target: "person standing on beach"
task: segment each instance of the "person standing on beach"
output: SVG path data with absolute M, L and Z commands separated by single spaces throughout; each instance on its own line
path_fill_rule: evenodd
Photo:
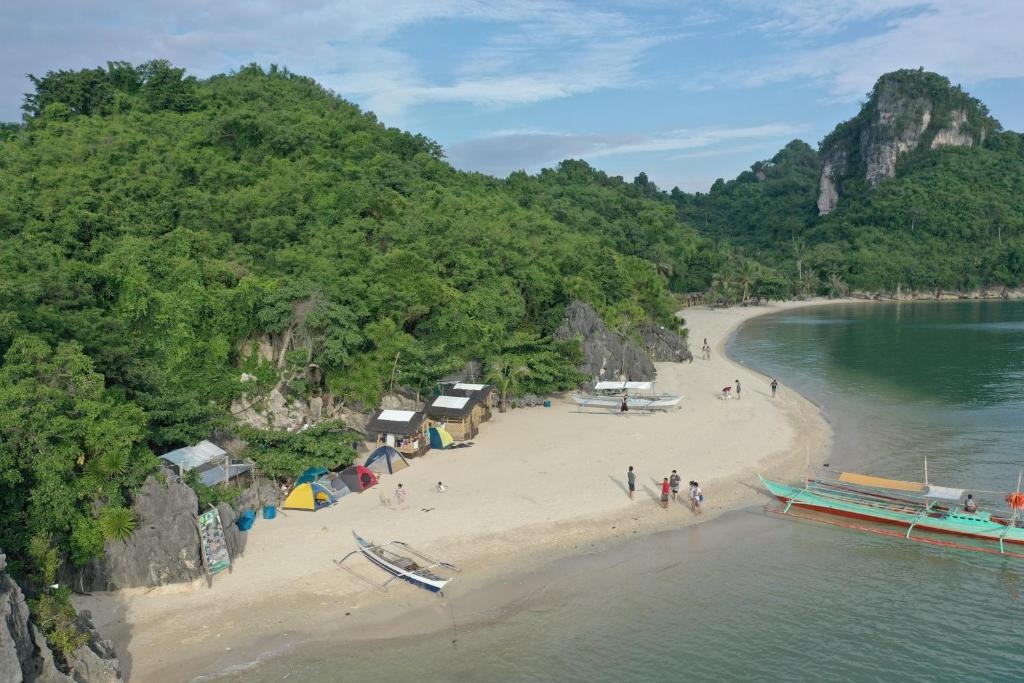
M 736 399 L 740 399 L 741 397 L 741 384 L 739 379 L 736 379 L 735 384 L 735 393 Z
M 690 506 L 692 511 L 696 514 L 701 514 L 701 508 L 703 500 L 703 494 L 699 486 L 699 483 L 695 481 L 690 481 Z
M 772 377 L 770 385 L 772 398 L 775 398 L 776 396 L 778 385 L 778 381 Z
M 636 481 L 637 476 L 634 470 L 633 466 L 629 466 L 627 474 L 628 492 L 629 498 L 633 500 L 635 495 Z
M 397 504 L 403 504 L 405 500 L 406 492 L 401 483 L 396 486 L 395 497 Z
M 681 479 L 676 470 L 672 470 L 669 480 L 670 484 L 672 500 L 674 502 L 676 501 L 679 490 Z
M 668 506 L 670 489 L 670 483 L 668 478 L 664 478 L 662 483 L 661 502 L 663 509 L 667 510 Z
M 629 409 L 628 404 L 628 393 L 622 397 L 620 404 L 620 414 L 625 416 Z

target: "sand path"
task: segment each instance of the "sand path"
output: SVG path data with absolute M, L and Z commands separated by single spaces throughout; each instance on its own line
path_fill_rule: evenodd
M 91 610 L 102 634 L 114 641 L 134 681 L 179 681 L 226 668 L 311 636 L 326 628 L 351 630 L 354 635 L 375 636 L 374 627 L 385 623 L 392 636 L 396 615 L 419 609 L 435 613 L 408 630 L 427 630 L 440 613 L 436 597 L 402 583 L 385 592 L 375 589 L 388 577 L 356 556 L 341 570 L 332 562 L 353 548 L 350 529 L 375 540 L 401 539 L 465 568 L 450 590 L 475 584 L 515 561 L 517 567 L 546 552 L 570 553 L 623 535 L 685 525 L 758 500 L 755 470 L 795 478 L 808 458 L 819 461 L 827 451 L 832 432 L 816 407 L 783 384 L 778 398 L 772 400 L 767 378 L 724 357 L 726 339 L 744 319 L 808 303 L 713 310 L 688 308 L 684 313 L 697 359 L 687 364 L 658 363 L 657 390 L 685 396 L 680 408 L 666 413 L 620 415 L 603 411 L 580 412 L 570 400 L 555 400 L 552 407 L 512 410 L 484 423 L 472 448 L 430 452 L 365 494 L 347 496 L 335 507 L 313 513 L 292 511 L 271 521 L 258 520 L 231 574 L 217 576 L 209 588 L 205 583 L 77 597 L 77 606 Z M 680 503 L 665 511 L 657 503 L 661 479 L 677 468 L 684 481 L 700 480 L 707 496 L 706 513 L 698 518 Z M 720 400 L 718 390 L 739 378 L 743 385 L 742 400 Z M 392 496 L 398 481 L 409 491 L 403 505 L 383 506 L 379 493 Z M 627 497 L 625 479 L 629 464 L 639 473 L 636 500 Z M 705 336 L 714 348 L 710 362 L 698 358 Z M 433 489 L 440 479 L 449 489 L 441 495 Z M 497 606 L 479 606 L 478 613 Z

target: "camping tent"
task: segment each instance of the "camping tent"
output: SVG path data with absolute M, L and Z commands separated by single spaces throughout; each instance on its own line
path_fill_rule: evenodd
M 432 448 L 441 449 L 451 446 L 454 440 L 453 437 L 442 427 L 436 426 L 430 428 L 429 433 L 431 446 Z
M 316 482 L 308 482 L 295 487 L 285 500 L 282 507 L 286 509 L 315 510 L 331 505 L 336 501 L 335 495 L 326 487 Z
M 296 486 L 305 483 L 313 482 L 317 481 L 320 477 L 328 472 L 327 468 L 319 467 L 310 467 L 303 472 L 295 482 Z
M 377 484 L 377 478 L 374 472 L 361 465 L 351 465 L 339 473 L 339 476 L 347 487 L 354 492 L 360 492 Z
M 384 472 L 393 473 L 396 471 L 408 466 L 408 463 L 399 451 L 389 446 L 381 446 L 372 452 L 366 462 L 365 467 L 377 472 Z

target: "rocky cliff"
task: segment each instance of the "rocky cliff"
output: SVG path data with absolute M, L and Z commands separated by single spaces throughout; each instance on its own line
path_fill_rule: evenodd
M 898 164 L 903 157 L 920 149 L 934 149 L 942 147 L 980 145 L 988 133 L 1000 128 L 999 123 L 990 117 L 985 106 L 940 75 L 919 70 L 901 70 L 881 76 L 857 116 L 841 124 L 823 140 L 821 147 L 822 164 L 817 205 L 820 216 L 830 213 L 838 203 L 844 182 L 862 179 L 872 186 L 896 174 Z
M 88 613 L 81 614 L 79 628 L 90 635 L 89 642 L 75 650 L 68 658 L 66 672 L 59 668 L 43 635 L 30 620 L 29 609 L 22 591 L 12 578 L 5 573 L 6 556 L 0 551 L 0 682 L 9 683 L 104 683 L 122 680 L 117 659 L 110 643 L 99 638 L 92 626 Z
M 653 323 L 642 324 L 640 331 L 644 344 L 640 345 L 629 337 L 609 330 L 597 312 L 587 304 L 577 301 L 567 307 L 563 321 L 554 338 L 561 340 L 580 339 L 585 362 L 579 369 L 594 380 L 615 380 L 624 379 L 634 381 L 654 380 L 656 372 L 652 360 L 681 361 L 692 357 L 684 339 L 677 334 Z

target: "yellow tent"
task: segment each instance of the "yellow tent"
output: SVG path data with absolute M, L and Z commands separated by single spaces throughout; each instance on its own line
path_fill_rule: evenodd
M 316 482 L 300 484 L 287 497 L 282 507 L 286 509 L 315 510 L 329 505 L 335 502 L 335 497 L 329 490 Z
M 443 427 L 438 425 L 430 428 L 429 432 L 431 447 L 441 449 L 449 447 L 454 441 L 454 440 L 450 433 Z

